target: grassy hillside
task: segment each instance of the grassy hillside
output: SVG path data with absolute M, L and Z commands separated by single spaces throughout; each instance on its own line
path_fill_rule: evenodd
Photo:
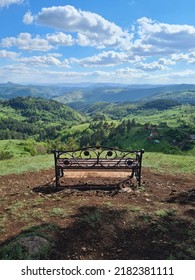
M 38 142 L 32 139 L 24 140 L 14 139 L 10 139 L 8 140 L 0 140 L 0 160 L 10 159 L 17 158 L 24 156 L 33 156 L 38 155 L 45 154 L 48 152 L 48 148 L 45 142 Z
M 26 144 L 20 144 L 20 149 L 23 145 L 24 150 L 20 155 L 36 155 L 52 149 L 52 148 L 73 149 L 86 146 L 99 144 L 105 146 L 118 147 L 124 149 L 139 149 L 143 148 L 148 152 L 162 152 L 168 154 L 195 154 L 195 144 L 192 137 L 195 133 L 195 110 L 193 105 L 178 105 L 178 102 L 167 100 L 156 100 L 134 104 L 124 103 L 120 104 L 116 103 L 107 103 L 101 102 L 90 105 L 77 103 L 77 108 L 88 116 L 87 117 L 68 107 L 56 101 L 39 98 L 25 97 L 18 97 L 6 101 L 0 102 L 0 137 L 2 140 L 11 139 L 18 139 L 22 140 L 29 139 Z M 12 149 L 2 148 L 0 144 L 1 158 L 4 159 L 13 154 Z M 41 142 L 45 144 L 40 143 L 40 147 L 36 145 L 32 141 Z M 18 149 L 17 144 L 13 149 Z M 1 152 L 5 150 L 6 153 Z
M 56 101 L 50 100 L 46 100 L 42 98 L 24 97 L 19 97 L 9 100 L 0 102 L 0 139 L 25 139 L 32 136 L 36 139 L 40 140 L 55 139 L 60 131 L 65 127 L 69 127 L 70 125 L 77 124 L 84 121 L 86 119 L 81 114 L 74 110 Z
M 114 120 L 131 119 L 135 119 L 137 123 L 144 124 L 150 122 L 154 125 L 158 125 L 162 123 L 166 123 L 171 127 L 178 127 L 182 126 L 187 125 L 193 126 L 195 122 L 195 106 L 190 104 L 180 105 L 176 102 L 172 100 L 165 100 L 160 99 L 148 102 L 144 102 L 135 104 L 123 103 L 114 103 L 100 102 L 93 104 L 89 105 L 85 103 L 71 103 L 70 106 L 75 109 L 91 117 L 97 116 L 97 118 L 104 115 L 110 119 Z
M 135 112 L 131 112 L 125 117 L 128 118 L 135 118 L 136 121 L 142 124 L 149 122 L 157 126 L 166 122 L 168 126 L 173 127 L 180 127 L 184 126 L 189 125 L 193 127 L 194 126 L 195 114 L 195 106 L 191 105 L 181 105 L 167 110 L 147 109 L 145 110 L 138 110 Z
M 195 104 L 195 90 L 188 90 L 184 91 L 171 91 L 159 93 L 152 96 L 150 98 L 155 100 L 158 99 L 166 99 L 178 101 L 183 104 L 189 103 L 194 104 Z
M 54 161 L 52 155 L 47 155 L 39 155 L 34 157 L 30 156 L 21 157 L 19 161 L 18 158 L 10 159 L 9 159 L 5 161 L 0 161 L 0 176 L 6 175 L 9 174 L 20 174 L 28 172 L 43 170 L 49 169 L 50 168 L 54 168 Z

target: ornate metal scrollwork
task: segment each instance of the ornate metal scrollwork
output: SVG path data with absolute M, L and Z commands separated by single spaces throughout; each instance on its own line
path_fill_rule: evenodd
M 135 161 L 131 158 L 127 158 L 125 162 L 125 163 L 128 167 L 133 166 L 134 162 Z
M 71 166 L 71 162 L 72 163 L 70 159 L 64 159 L 63 162 L 64 165 L 67 166 Z
M 138 162 L 137 159 L 137 155 L 135 152 L 129 151 L 122 151 L 118 149 L 110 148 L 90 147 L 74 151 L 59 151 L 57 158 L 58 166 L 63 168 L 73 167 L 90 168 L 95 167 L 93 168 L 100 166 L 105 168 L 120 167 L 128 167 L 132 168 Z

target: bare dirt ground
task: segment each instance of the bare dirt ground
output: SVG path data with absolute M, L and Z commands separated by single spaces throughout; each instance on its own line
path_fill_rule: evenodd
M 54 171 L 50 170 L 25 174 L 4 176 L 0 177 L 0 250 L 9 244 L 14 242 L 25 236 L 39 236 L 48 241 L 51 246 L 46 253 L 38 257 L 44 259 L 163 259 L 195 259 L 195 175 L 181 175 L 159 174 L 143 168 L 142 188 L 137 188 L 128 180 L 128 174 L 124 172 L 117 173 L 105 172 L 101 173 L 95 172 L 69 173 L 62 180 L 62 187 L 56 191 L 53 186 Z M 17 253 L 9 258 L 22 259 Z M 0 254 L 1 259 L 5 256 Z

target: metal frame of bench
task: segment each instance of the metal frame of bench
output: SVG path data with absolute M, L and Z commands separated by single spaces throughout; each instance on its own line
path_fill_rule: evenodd
M 56 188 L 60 187 L 60 179 L 64 174 L 64 170 L 79 169 L 106 169 L 113 170 L 111 169 L 117 170 L 126 169 L 130 170 L 130 178 L 136 177 L 139 186 L 141 186 L 142 157 L 144 152 L 143 148 L 142 150 L 124 151 L 116 148 L 102 147 L 86 147 L 81 149 L 70 151 L 57 150 L 53 150 L 55 166 L 55 184 Z

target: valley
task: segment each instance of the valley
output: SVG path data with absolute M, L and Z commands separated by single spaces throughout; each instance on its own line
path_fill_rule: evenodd
M 178 154 L 195 155 L 195 92 L 187 93 L 194 87 L 191 85 L 180 85 L 181 89 L 187 87 L 186 91 L 169 92 L 170 89 L 178 90 L 180 86 L 158 87 L 159 91 L 155 94 L 156 87 L 135 87 L 135 88 L 124 86 L 120 90 L 112 85 L 102 86 L 100 92 L 95 93 L 100 87 L 92 86 L 82 88 L 83 91 L 93 91 L 94 99 L 101 95 L 103 92 L 107 92 L 111 100 L 116 93 L 121 99 L 117 102 L 111 102 L 99 101 L 94 103 L 82 101 L 63 103 L 53 100 L 52 95 L 47 94 L 47 98 L 31 96 L 28 96 L 29 92 L 28 90 L 25 95 L 10 98 L 10 94 L 5 95 L 5 93 L 23 88 L 24 92 L 25 86 L 21 86 L 8 83 L 6 88 L 4 84 L 4 91 L 0 91 L 0 95 L 5 97 L 0 102 L 0 140 L 9 140 L 8 144 L 18 139 L 26 143 L 21 145 L 25 151 L 21 150 L 21 155 L 37 155 L 47 153 L 53 148 L 72 149 L 97 145 L 115 147 L 126 149 L 139 149 L 143 148 L 148 152 L 159 152 L 167 154 Z M 135 90 L 134 94 L 139 91 L 138 97 L 141 101 L 129 101 L 123 102 L 122 91 L 127 91 L 127 87 L 130 91 Z M 3 159 L 18 156 L 7 144 L 6 148 L 2 148 L 0 158 Z M 49 90 L 53 92 L 55 87 L 37 86 L 33 86 L 38 90 Z M 144 92 L 150 92 L 147 100 L 141 99 Z M 53 98 L 60 99 L 63 95 Z M 71 90 L 68 86 L 65 90 Z

